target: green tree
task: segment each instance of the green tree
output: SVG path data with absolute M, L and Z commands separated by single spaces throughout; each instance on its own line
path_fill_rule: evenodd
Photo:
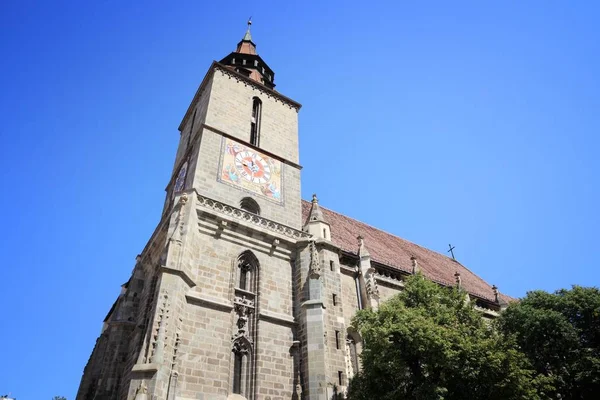
M 442 287 L 418 275 L 408 278 L 404 291 L 380 306 L 378 311 L 362 310 L 354 317 L 353 324 L 363 337 L 362 371 L 351 380 L 349 394 L 350 400 L 369 400 L 373 399 L 390 400 L 414 399 L 425 400 L 455 399 L 484 400 L 516 400 L 543 399 L 537 392 L 541 383 L 536 377 L 527 359 L 517 348 L 514 342 L 505 339 L 467 302 L 464 291 Z
M 552 294 L 542 291 L 531 291 L 520 302 L 509 306 L 498 321 L 499 328 L 506 335 L 513 335 L 524 353 L 528 356 L 536 371 L 549 379 L 554 389 L 548 391 L 552 398 L 571 399 L 597 399 L 600 392 L 600 291 L 596 288 L 587 288 L 575 286 L 570 290 L 563 289 Z

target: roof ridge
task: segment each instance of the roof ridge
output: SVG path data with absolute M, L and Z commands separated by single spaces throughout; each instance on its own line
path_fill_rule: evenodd
M 319 204 L 320 208 L 321 208 L 345 218 L 350 219 L 359 223 L 367 226 L 373 229 L 387 234 L 395 237 L 403 241 L 411 244 L 422 249 L 433 252 L 439 255 L 455 262 L 467 269 L 469 269 L 457 260 L 452 259 L 444 254 L 440 253 L 436 251 L 420 245 L 409 240 L 403 238 L 397 235 L 376 227 L 370 224 L 344 214 L 338 212 L 323 206 Z M 303 199 L 301 200 L 310 203 L 310 202 Z M 474 272 L 468 270 L 472 273 Z
M 487 287 L 491 290 L 492 285 L 484 279 L 456 259 L 453 259 L 437 251 L 428 248 L 401 237 L 397 235 L 376 227 L 370 224 L 320 205 L 323 210 L 332 214 L 337 217 L 363 225 L 376 232 L 379 232 L 404 243 L 410 246 L 413 246 L 421 252 L 428 253 L 433 256 L 438 257 L 447 261 L 456 263 L 458 269 L 462 268 L 478 281 Z M 375 261 L 388 264 L 390 266 L 404 270 L 405 269 L 398 260 L 387 259 L 387 257 L 381 257 L 375 256 Z M 484 294 L 475 288 L 471 288 L 468 292 L 481 298 L 489 300 L 493 300 L 490 294 Z M 453 282 L 440 277 L 436 278 L 432 276 L 428 278 L 436 281 L 441 284 L 451 286 Z M 343 251 L 347 251 L 357 255 L 356 250 L 351 250 L 340 244 Z M 309 207 L 312 202 L 302 199 Z M 506 294 L 500 293 L 503 296 L 510 298 L 513 297 Z M 356 232 L 356 234 L 363 234 L 363 232 Z M 410 249 L 405 251 L 411 253 Z

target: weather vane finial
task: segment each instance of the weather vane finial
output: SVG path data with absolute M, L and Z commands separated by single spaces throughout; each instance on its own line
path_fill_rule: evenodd
M 251 32 L 250 32 L 252 21 L 252 17 L 250 16 L 247 23 L 247 30 L 244 36 L 243 40 L 246 41 L 252 41 Z

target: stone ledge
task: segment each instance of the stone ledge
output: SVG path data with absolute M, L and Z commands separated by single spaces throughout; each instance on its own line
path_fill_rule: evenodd
M 196 283 L 191 279 L 185 271 L 179 269 L 175 269 L 167 266 L 162 265 L 160 268 L 160 272 L 165 273 L 166 273 L 178 276 L 191 288 L 195 287 Z
M 189 304 L 202 305 L 214 309 L 229 312 L 233 309 L 233 304 L 229 302 L 219 299 L 201 295 L 197 293 L 189 293 L 185 295 L 186 299 Z
M 317 300 L 308 300 L 302 303 L 301 306 L 303 308 L 311 306 L 319 305 L 323 308 L 325 308 L 324 305 L 323 300 L 319 299 L 315 299 Z
M 299 240 L 312 238 L 310 234 L 283 224 L 270 220 L 260 216 L 207 197 L 197 193 L 197 199 L 196 210 L 209 213 L 219 217 L 219 219 L 232 223 L 237 222 L 243 222 L 245 226 L 250 227 L 269 236 L 294 244 Z
M 379 285 L 380 284 L 383 286 L 387 286 L 397 290 L 402 290 L 404 287 L 404 282 L 391 278 L 376 274 L 375 277 Z
M 479 306 L 475 305 L 474 308 L 476 310 L 484 314 L 494 317 L 498 318 L 500 314 L 497 311 Z
M 291 316 L 283 314 L 273 312 L 264 310 L 266 311 L 260 311 L 259 316 L 261 320 L 265 320 L 271 322 L 284 325 L 296 325 L 295 319 Z
M 135 364 L 132 369 L 132 372 L 154 372 L 158 371 L 158 364 L 151 363 L 149 364 Z

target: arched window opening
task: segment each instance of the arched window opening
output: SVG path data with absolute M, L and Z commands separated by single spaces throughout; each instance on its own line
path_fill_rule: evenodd
M 240 273 L 239 288 L 244 289 L 242 290 L 247 290 L 247 286 L 249 278 L 250 273 L 249 269 L 247 265 L 241 265 L 240 268 Z
M 258 282 L 257 278 L 258 266 L 258 261 L 252 252 L 246 251 L 239 256 L 237 266 L 238 273 L 237 286 L 238 288 L 248 292 L 255 293 L 257 292 L 257 286 Z
M 240 202 L 240 208 L 247 211 L 255 214 L 260 215 L 260 207 L 257 202 L 253 199 L 249 197 L 244 197 Z
M 233 389 L 233 393 L 238 394 L 242 394 L 242 379 L 244 355 L 240 353 L 234 353 L 234 370 Z
M 251 377 L 249 373 L 251 370 L 251 342 L 245 337 L 240 337 L 234 341 L 232 350 L 233 354 L 233 366 L 232 393 L 247 396 L 250 391 Z
M 257 97 L 253 97 L 252 116 L 251 123 L 250 142 L 251 144 L 258 147 L 260 143 L 260 127 L 262 107 L 262 101 Z

